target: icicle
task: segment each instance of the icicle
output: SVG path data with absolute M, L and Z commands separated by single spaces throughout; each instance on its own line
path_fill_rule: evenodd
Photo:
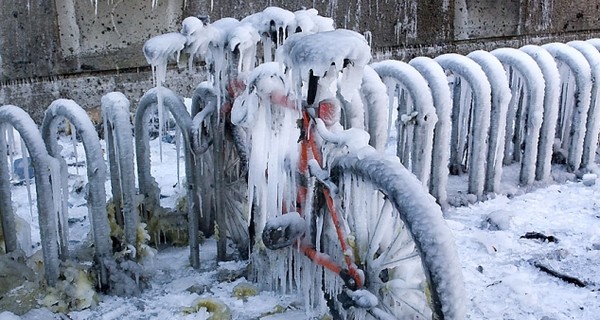
M 177 185 L 180 190 L 181 190 L 181 183 L 180 178 L 181 174 L 180 169 L 180 165 L 181 145 L 181 140 L 182 138 L 179 126 L 176 126 L 175 137 L 174 136 L 175 141 L 176 151 L 176 161 L 177 181 Z
M 73 126 L 69 121 L 65 121 L 67 126 L 70 130 L 70 137 L 73 148 L 73 153 L 75 162 L 76 174 L 79 175 L 78 151 L 77 148 L 78 144 L 76 134 L 76 130 Z
M 3 126 L 3 130 L 6 134 L 6 139 L 8 146 L 8 153 L 10 164 L 9 162 L 10 170 L 10 176 L 14 178 L 15 172 L 14 161 L 14 157 L 16 153 L 15 146 L 14 131 L 13 127 L 7 124 Z
M 29 157 L 29 153 L 24 141 L 21 139 L 22 160 L 22 164 L 23 168 L 25 184 L 27 189 L 28 203 L 31 221 L 33 221 L 33 204 L 31 192 L 31 178 L 29 174 L 30 168 Z M 12 127 L 10 130 L 12 131 Z

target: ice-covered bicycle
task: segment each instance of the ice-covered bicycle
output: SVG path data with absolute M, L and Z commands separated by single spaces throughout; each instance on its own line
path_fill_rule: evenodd
M 339 101 L 351 97 L 359 86 L 363 68 L 370 59 L 369 48 L 362 36 L 345 29 L 315 34 L 291 36 L 279 50 L 281 64 L 274 62 L 260 65 L 249 75 L 245 92 L 235 102 L 231 115 L 232 123 L 248 127 L 250 150 L 248 179 L 251 214 L 256 236 L 252 257 L 258 280 L 285 291 L 293 287 L 303 291 L 308 305 L 316 306 L 326 301 L 334 317 L 357 319 L 372 317 L 378 319 L 456 319 L 464 317 L 463 289 L 461 271 L 452 237 L 443 220 L 441 210 L 419 181 L 394 158 L 387 157 L 368 145 L 370 138 L 366 131 L 355 128 L 346 129 L 339 123 L 344 111 Z M 337 46 L 323 46 L 334 41 Z
M 386 140 L 387 110 L 378 110 L 376 100 L 386 96 L 385 91 L 363 92 L 383 84 L 374 71 L 367 66 L 371 59 L 370 48 L 363 36 L 348 30 L 334 30 L 331 21 L 316 15 L 316 11 L 306 10 L 294 13 L 278 8 L 268 8 L 241 21 L 225 18 L 206 26 L 193 19 L 184 21 L 182 35 L 168 36 L 183 43 L 179 48 L 190 48 L 193 57 L 197 48 L 203 48 L 212 76 L 197 88 L 192 105 L 192 147 L 204 173 L 198 175 L 197 185 L 205 184 L 202 202 L 204 207 L 214 206 L 215 218 L 206 219 L 209 232 L 213 220 L 219 231 L 219 252 L 224 256 L 227 237 L 244 253 L 249 251 L 256 280 L 265 287 L 285 292 L 300 291 L 310 315 L 320 315 L 329 311 L 336 318 L 365 319 L 460 319 L 464 317 L 464 292 L 460 266 L 452 237 L 443 219 L 441 210 L 414 175 L 402 166 L 397 158 L 386 156 L 381 152 Z M 255 43 L 260 36 L 263 59 L 255 58 Z M 246 197 L 240 191 L 241 186 L 247 186 Z M 254 60 L 266 62 L 254 68 Z M 213 39 L 204 35 L 220 35 Z

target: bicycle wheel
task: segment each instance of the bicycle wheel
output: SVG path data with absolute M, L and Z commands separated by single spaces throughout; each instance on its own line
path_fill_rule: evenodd
M 394 158 L 386 157 L 372 150 L 366 154 L 348 154 L 331 157 L 329 163 L 331 176 L 338 186 L 339 206 L 345 218 L 350 243 L 356 263 L 365 273 L 365 289 L 378 298 L 378 306 L 368 310 L 351 307 L 345 311 L 337 300 L 337 308 L 343 317 L 350 319 L 463 319 L 465 314 L 464 288 L 461 269 L 451 232 L 446 225 L 439 207 L 417 179 Z M 322 250 L 338 259 L 335 253 L 341 251 L 332 226 L 323 226 Z M 325 277 L 338 277 L 327 273 Z M 325 286 L 333 280 L 325 280 Z

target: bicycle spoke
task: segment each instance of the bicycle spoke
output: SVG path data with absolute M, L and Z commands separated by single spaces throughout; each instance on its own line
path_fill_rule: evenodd
M 415 251 L 412 254 L 404 257 L 389 261 L 388 261 L 381 265 L 382 270 L 383 269 L 389 269 L 397 267 L 400 263 L 406 262 L 420 258 L 419 253 Z

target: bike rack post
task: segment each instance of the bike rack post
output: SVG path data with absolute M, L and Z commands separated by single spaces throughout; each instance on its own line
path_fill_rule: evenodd
M 473 126 L 470 146 L 471 150 L 468 161 L 468 171 L 469 175 L 468 192 L 475 195 L 479 198 L 483 195 L 484 185 L 485 166 L 484 164 L 488 147 L 487 144 L 487 137 L 490 124 L 491 100 L 491 88 L 486 75 L 480 66 L 474 60 L 458 54 L 444 54 L 433 59 L 445 70 L 453 72 L 454 74 L 467 82 L 471 89 L 472 101 L 467 97 L 468 101 L 473 102 L 466 106 L 461 106 L 459 101 L 453 100 L 451 151 L 450 166 L 460 166 L 463 155 L 461 149 L 457 146 L 462 143 L 458 141 L 459 126 L 461 122 L 460 115 L 462 109 L 468 110 L 472 108 L 471 114 Z M 470 130 L 468 127 L 461 130 Z
M 431 171 L 431 164 L 434 128 L 437 119 L 431 93 L 427 89 L 427 82 L 415 68 L 408 64 L 400 61 L 387 60 L 370 65 L 386 83 L 385 78 L 394 79 L 393 86 L 388 88 L 394 96 L 397 84 L 401 86 L 400 90 L 404 89 L 409 93 L 412 103 L 412 107 L 408 105 L 398 107 L 398 136 L 397 155 L 401 160 L 419 179 L 426 187 L 429 183 L 429 178 Z M 406 130 L 414 130 L 414 139 L 410 139 L 410 134 L 407 135 Z M 407 117 L 412 117 L 408 121 L 404 121 Z M 417 112 L 413 119 L 413 112 Z M 390 101 L 390 105 L 394 102 Z
M 10 124 L 19 132 L 29 152 L 34 170 L 37 199 L 38 216 L 40 228 L 41 241 L 46 281 L 50 287 L 57 283 L 59 276 L 59 244 L 57 219 L 53 215 L 60 214 L 54 204 L 53 189 L 53 184 L 59 183 L 59 179 L 55 175 L 60 173 L 58 160 L 49 155 L 46 148 L 41 134 L 36 125 L 27 113 L 19 107 L 12 105 L 5 105 L 0 108 L 0 124 Z M 2 200 L 0 211 L 2 215 L 3 228 L 8 251 L 16 250 L 16 234 L 10 194 L 10 184 L 9 179 L 5 179 L 8 175 L 5 156 L 1 156 L 2 160 L 0 171 L 0 176 L 2 180 L 0 188 L 0 196 Z M 0 143 L 6 146 L 3 134 Z
M 440 205 L 444 208 L 447 202 L 447 185 L 449 170 L 448 168 L 450 139 L 452 103 L 452 99 L 446 75 L 441 66 L 430 58 L 426 57 L 416 57 L 409 62 L 423 77 L 427 82 L 431 92 L 434 106 L 438 119 L 434 131 L 434 137 L 432 151 L 432 160 L 430 192 L 437 200 Z
M 151 89 L 142 97 L 136 110 L 134 123 L 136 158 L 138 174 L 139 193 L 147 197 L 147 204 L 156 208 L 160 207 L 159 197 L 160 191 L 156 182 L 151 174 L 149 139 L 147 124 L 150 114 L 151 106 L 157 104 L 158 100 L 158 94 L 162 96 L 164 104 L 172 114 L 182 134 L 184 141 L 185 171 L 187 184 L 186 188 L 187 194 L 190 254 L 190 260 L 192 267 L 199 268 L 200 264 L 199 257 L 199 238 L 197 237 L 198 221 L 197 217 L 199 208 L 197 194 L 197 188 L 195 184 L 195 173 L 193 168 L 194 160 L 190 135 L 192 123 L 192 119 L 187 110 L 180 97 L 170 90 L 163 87 Z
M 511 149 L 516 160 L 521 159 L 520 183 L 524 185 L 530 185 L 535 180 L 536 164 L 538 153 L 538 144 L 543 113 L 544 101 L 544 92 L 545 88 L 543 74 L 534 59 L 524 52 L 513 48 L 501 48 L 490 52 L 503 64 L 512 68 L 513 72 L 509 77 L 512 78 L 520 76 L 523 80 L 525 84 L 524 92 L 519 92 L 519 86 L 510 89 L 513 93 L 513 98 L 510 105 L 511 113 L 507 122 L 506 127 L 505 163 L 511 160 L 509 152 Z M 523 123 L 525 134 L 525 139 L 520 138 L 520 131 L 521 123 Z M 520 157 L 522 140 L 525 144 L 522 158 Z M 524 94 L 526 106 L 523 106 L 520 100 Z M 515 141 L 512 149 L 510 145 Z M 515 114 L 521 114 L 521 116 L 515 116 Z M 524 108 L 519 112 L 517 109 Z
M 388 124 L 389 102 L 386 85 L 382 81 L 378 74 L 369 66 L 365 66 L 363 70 L 363 77 L 361 86 L 359 90 L 363 99 L 364 107 L 364 118 L 366 130 L 370 135 L 370 139 L 369 144 L 379 151 L 384 152 L 389 133 L 387 132 L 388 128 Z
M 543 116 L 542 125 L 540 131 L 538 154 L 536 165 L 536 180 L 540 181 L 544 181 L 550 178 L 552 153 L 558 115 L 560 86 L 560 75 L 555 60 L 549 52 L 541 47 L 533 45 L 528 45 L 519 49 L 533 58 L 541 70 L 545 84 L 544 89 Z M 540 80 L 533 78 L 537 81 Z
M 468 54 L 467 57 L 471 58 L 480 65 L 486 74 L 491 86 L 491 114 L 489 136 L 489 143 L 486 164 L 486 169 L 484 190 L 491 193 L 498 192 L 502 173 L 502 168 L 504 149 L 504 144 L 506 129 L 506 115 L 511 97 L 511 91 L 508 84 L 508 80 L 502 63 L 492 54 L 483 50 L 478 50 Z
M 600 70 L 600 53 L 597 48 L 589 42 L 581 41 L 572 41 L 567 44 L 582 53 L 590 65 L 592 74 L 592 84 L 590 106 L 587 115 L 586 133 L 584 141 L 583 152 L 581 167 L 586 168 L 595 163 L 595 155 L 598 143 L 598 137 L 600 133 L 600 107 L 598 104 L 600 100 L 598 96 L 600 93 Z
M 199 224 L 201 230 L 207 235 L 214 231 L 213 216 L 209 199 L 201 199 L 208 194 L 208 190 L 203 190 L 211 188 L 202 178 L 202 168 L 198 163 L 202 155 L 206 152 L 209 147 L 209 137 L 203 137 L 201 128 L 204 121 L 210 117 L 217 110 L 217 97 L 211 85 L 207 82 L 203 82 L 197 86 L 192 96 L 191 113 L 193 118 L 192 123 L 191 135 L 192 149 L 196 162 L 194 166 L 196 181 L 195 181 L 201 201 L 200 202 L 200 208 L 202 213 Z
M 563 87 L 561 95 L 563 103 L 560 105 L 561 110 L 572 110 L 571 119 L 559 119 L 561 125 L 558 129 L 565 133 L 561 135 L 563 146 L 568 146 L 567 169 L 570 171 L 575 171 L 579 169 L 582 162 L 583 151 L 586 127 L 585 126 L 590 105 L 592 75 L 590 65 L 582 54 L 576 49 L 565 44 L 559 43 L 551 43 L 541 46 L 545 49 L 558 61 L 562 62 L 569 67 L 570 71 L 574 74 L 576 88 L 574 92 L 568 89 Z M 575 100 L 572 106 L 568 104 L 571 94 Z M 565 127 L 565 122 L 570 125 Z
M 136 245 L 136 241 L 137 227 L 139 219 L 136 207 L 136 195 L 135 184 L 133 139 L 132 134 L 133 130 L 130 119 L 130 102 L 121 92 L 112 92 L 103 96 L 101 100 L 102 114 L 104 121 L 105 138 L 107 145 L 108 157 L 110 169 L 111 183 L 113 200 L 115 207 L 115 213 L 116 219 L 125 232 L 125 241 L 129 244 Z
M 108 287 L 108 272 L 104 265 L 104 259 L 112 258 L 112 246 L 110 238 L 110 228 L 106 208 L 106 192 L 105 188 L 106 174 L 106 166 L 104 162 L 103 153 L 95 127 L 83 109 L 75 101 L 64 99 L 58 99 L 53 102 L 46 111 L 41 129 L 45 144 L 51 156 L 61 160 L 61 172 L 63 195 L 67 192 L 66 187 L 66 162 L 60 155 L 60 147 L 57 142 L 57 126 L 64 117 L 71 122 L 75 127 L 82 140 L 86 155 L 87 176 L 89 181 L 88 205 L 92 226 L 92 232 L 97 262 L 100 267 L 99 282 L 104 287 Z M 65 229 L 69 228 L 65 223 Z

